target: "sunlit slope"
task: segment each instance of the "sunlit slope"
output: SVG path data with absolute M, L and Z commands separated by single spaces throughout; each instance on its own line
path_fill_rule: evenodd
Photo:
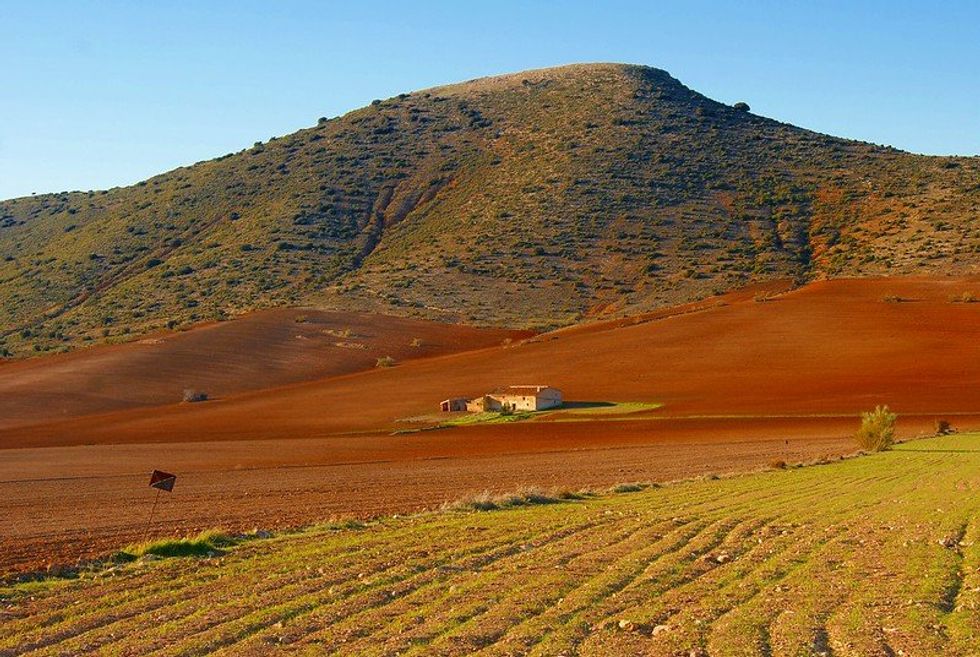
M 913 442 L 888 453 L 825 465 L 718 480 L 703 480 L 631 493 L 497 512 L 456 512 L 375 522 L 359 529 L 328 526 L 278 538 L 244 543 L 217 557 L 133 564 L 112 573 L 7 591 L 0 646 L 8 654 L 152 654 L 307 654 L 496 655 L 523 654 L 768 655 L 841 654 L 972 655 L 980 638 L 980 523 L 980 435 L 965 435 Z
M 766 279 L 972 270 L 977 262 L 980 170 L 977 159 L 925 157 L 814 133 L 709 100 L 656 68 L 598 63 L 532 71 L 404 94 L 234 154 L 162 174 L 132 187 L 93 192 L 52 194 L 0 202 L 0 348 L 23 356 L 236 314 L 254 308 L 306 302 L 490 324 L 554 326 L 605 313 L 632 314 Z
M 182 400 L 184 390 L 192 389 L 206 393 L 211 401 L 221 401 L 236 394 L 374 369 L 379 358 L 394 358 L 396 363 L 500 345 L 503 341 L 527 337 L 527 332 L 472 327 L 415 319 L 362 313 L 317 311 L 286 308 L 260 311 L 232 321 L 211 324 L 182 332 L 160 332 L 138 341 L 13 362 L 0 366 L 0 429 L 67 418 L 149 406 L 173 406 Z
M 390 368 L 231 397 L 218 403 L 165 406 L 55 423 L 42 417 L 31 427 L 0 431 L 0 440 L 11 446 L 129 442 L 176 442 L 203 438 L 228 440 L 311 437 L 355 431 L 404 430 L 422 426 L 398 420 L 437 413 L 439 401 L 452 396 L 475 396 L 502 385 L 531 382 L 558 386 L 569 401 L 660 403 L 635 430 L 638 435 L 658 431 L 656 417 L 694 417 L 854 416 L 879 404 L 889 404 L 901 414 L 917 414 L 957 421 L 957 415 L 980 412 L 980 368 L 969 356 L 980 342 L 980 303 L 963 303 L 963 295 L 980 296 L 979 278 L 891 278 L 822 281 L 782 294 L 733 295 L 655 315 L 570 328 L 474 352 L 406 362 Z M 500 425 L 501 439 L 520 441 L 527 432 L 575 431 L 569 423 L 561 427 L 522 423 L 509 431 Z

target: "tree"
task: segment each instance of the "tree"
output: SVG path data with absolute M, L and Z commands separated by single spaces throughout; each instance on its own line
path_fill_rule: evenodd
M 894 436 L 897 414 L 891 412 L 887 406 L 877 406 L 875 410 L 862 414 L 861 426 L 854 437 L 861 448 L 870 451 L 883 451 L 889 449 L 894 444 Z
M 738 102 L 733 105 L 734 109 L 741 112 L 750 112 L 750 107 L 747 103 L 743 102 Z

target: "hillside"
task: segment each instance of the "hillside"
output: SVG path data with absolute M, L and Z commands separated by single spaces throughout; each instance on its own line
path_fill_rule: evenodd
M 359 523 L 336 522 L 268 539 L 245 537 L 216 544 L 211 554 L 197 558 L 142 560 L 128 565 L 1 588 L 0 654 L 333 655 L 694 655 L 974 655 L 980 635 L 980 547 L 978 529 L 980 462 L 975 434 L 916 441 L 890 452 L 830 464 L 716 480 L 703 479 L 654 488 L 620 487 L 631 494 L 545 496 L 541 493 L 500 499 L 503 505 L 533 501 L 542 505 L 481 513 L 457 511 Z
M 104 191 L 52 194 L 0 202 L 0 355 L 39 353 L 233 316 L 260 307 L 307 304 L 496 325 L 531 327 L 563 325 L 597 315 L 636 313 L 773 278 L 813 279 L 822 277 L 974 271 L 980 238 L 980 159 L 926 157 L 809 132 L 712 101 L 655 68 L 600 63 L 526 72 L 404 94 L 239 152 L 160 175 L 135 186 Z
M 0 432 L 13 426 L 148 406 L 169 406 L 180 402 L 186 388 L 205 392 L 211 401 L 222 400 L 236 394 L 374 369 L 379 358 L 392 357 L 396 363 L 489 347 L 528 337 L 528 332 L 478 328 L 373 314 L 276 309 L 252 313 L 234 322 L 215 323 L 172 334 L 157 334 L 127 344 L 102 346 L 44 358 L 15 361 L 0 367 Z
M 215 403 L 177 404 L 174 398 L 184 385 L 144 374 L 145 346 L 125 344 L 116 351 L 118 383 L 102 384 L 99 366 L 85 368 L 68 378 L 56 359 L 40 359 L 34 369 L 15 363 L 0 368 L 0 392 L 11 398 L 0 409 L 22 409 L 20 426 L 0 426 L 0 444 L 8 447 L 292 439 L 417 429 L 438 420 L 438 402 L 450 396 L 475 396 L 509 382 L 541 382 L 557 386 L 571 402 L 644 402 L 664 405 L 633 417 L 631 422 L 571 423 L 557 427 L 542 421 L 454 428 L 469 451 L 485 443 L 531 446 L 533 438 L 576 435 L 583 447 L 606 437 L 627 435 L 639 441 L 674 435 L 693 419 L 711 419 L 701 430 L 717 436 L 759 435 L 773 418 L 792 420 L 780 427 L 785 436 L 797 436 L 808 427 L 825 426 L 825 435 L 846 435 L 859 412 L 887 403 L 907 418 L 917 414 L 919 428 L 930 429 L 938 416 L 971 423 L 980 411 L 980 371 L 962 356 L 980 342 L 980 303 L 959 303 L 960 297 L 980 298 L 980 278 L 942 278 L 893 278 L 819 281 L 777 296 L 741 297 L 735 294 L 662 313 L 589 324 L 502 344 L 501 334 L 487 336 L 492 348 L 402 362 L 397 366 L 234 395 Z M 58 418 L 35 412 L 38 408 L 58 408 L 50 400 L 53 383 L 41 385 L 20 373 L 36 372 L 41 381 L 89 381 L 85 387 L 103 391 L 98 406 L 77 407 Z M 128 390 L 145 386 L 143 406 L 114 412 L 135 394 Z M 216 369 L 241 367 L 241 357 L 216 357 L 211 361 Z M 161 406 L 156 389 L 170 394 Z M 403 331 L 402 345 L 411 340 Z

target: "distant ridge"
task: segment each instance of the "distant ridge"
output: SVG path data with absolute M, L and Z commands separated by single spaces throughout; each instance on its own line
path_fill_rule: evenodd
M 397 96 L 237 153 L 169 172 L 133 186 L 100 192 L 52 194 L 0 202 L 0 354 L 28 355 L 231 316 L 260 307 L 309 304 L 496 325 L 544 327 L 574 323 L 590 317 L 636 313 L 770 279 L 976 271 L 980 238 L 980 158 L 929 157 L 814 133 L 709 100 L 659 69 L 623 64 L 578 64 L 485 78 Z

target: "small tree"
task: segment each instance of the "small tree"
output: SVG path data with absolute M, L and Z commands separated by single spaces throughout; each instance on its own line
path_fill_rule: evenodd
M 870 451 L 881 451 L 889 449 L 894 444 L 894 431 L 897 418 L 897 414 L 891 412 L 887 406 L 879 406 L 873 411 L 867 412 L 862 414 L 861 426 L 854 437 L 861 448 Z

